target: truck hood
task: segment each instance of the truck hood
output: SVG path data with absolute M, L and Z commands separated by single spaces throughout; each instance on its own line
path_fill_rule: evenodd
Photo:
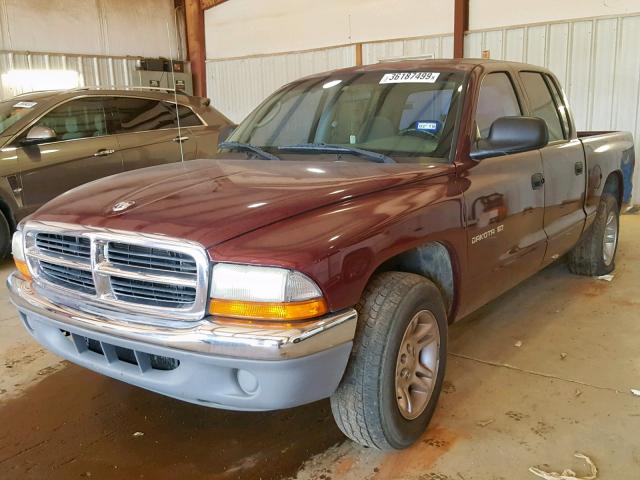
M 367 162 L 283 161 L 218 159 L 214 160 L 197 160 L 147 168 L 108 177 L 74 189 L 49 202 L 31 216 L 33 220 L 61 222 L 143 233 L 154 233 L 195 241 L 207 248 L 261 227 L 323 206 L 351 199 L 369 193 L 442 174 L 450 170 L 451 166 L 440 164 L 378 164 Z

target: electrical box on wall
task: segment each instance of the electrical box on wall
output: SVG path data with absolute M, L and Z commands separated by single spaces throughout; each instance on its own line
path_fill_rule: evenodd
M 189 73 L 158 71 L 138 70 L 137 74 L 139 77 L 140 85 L 144 87 L 150 87 L 171 89 L 175 88 L 178 92 L 182 92 L 193 96 L 193 88 L 191 75 Z

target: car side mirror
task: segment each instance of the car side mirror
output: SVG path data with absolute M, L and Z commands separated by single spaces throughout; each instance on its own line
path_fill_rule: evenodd
M 51 128 L 44 126 L 33 126 L 29 131 L 26 136 L 19 142 L 23 145 L 34 145 L 48 142 L 55 141 L 57 135 L 55 131 Z
M 548 131 L 545 121 L 536 117 L 511 116 L 496 119 L 491 125 L 488 137 L 477 141 L 474 149 L 470 155 L 473 160 L 480 160 L 486 158 L 505 155 L 538 149 L 544 147 L 548 142 Z
M 219 144 L 225 141 L 233 132 L 236 128 L 238 126 L 234 125 L 228 125 L 223 127 L 219 130 L 218 137 L 218 144 Z

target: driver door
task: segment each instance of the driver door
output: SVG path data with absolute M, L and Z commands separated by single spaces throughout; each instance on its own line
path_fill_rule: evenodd
M 123 171 L 123 164 L 115 136 L 110 135 L 109 130 L 112 118 L 112 112 L 105 108 L 105 97 L 83 97 L 66 102 L 50 111 L 37 121 L 33 126 L 44 126 L 52 129 L 56 136 L 49 141 L 26 146 L 21 143 L 29 131 L 24 132 L 17 140 L 16 146 L 22 186 L 22 199 L 27 213 L 32 212 L 51 199 L 79 185 Z
M 471 285 L 477 285 L 469 299 L 469 311 L 486 303 L 537 271 L 541 265 L 546 246 L 546 235 L 544 229 L 544 185 L 534 181 L 544 172 L 540 150 L 525 152 L 482 159 L 476 162 L 467 172 L 468 188 L 464 193 L 466 209 L 467 239 Z M 485 76 L 480 89 L 475 118 L 478 138 L 487 138 L 492 122 L 501 117 L 522 115 L 522 110 L 509 72 L 494 72 Z

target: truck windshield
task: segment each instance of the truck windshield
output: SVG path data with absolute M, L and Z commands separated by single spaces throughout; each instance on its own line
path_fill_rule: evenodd
M 9 128 L 18 121 L 29 113 L 36 102 L 22 102 L 15 100 L 0 102 L 0 136 Z
M 463 74 L 458 72 L 431 72 L 425 71 L 377 72 L 337 74 L 298 81 L 284 87 L 272 95 L 253 111 L 228 140 L 252 145 L 280 156 L 284 153 L 294 153 L 298 156 L 338 151 L 341 156 L 350 155 L 348 149 L 336 149 L 339 145 L 388 156 L 399 162 L 417 162 L 447 159 L 451 150 L 455 123 L 462 90 Z M 333 149 L 322 148 L 329 144 Z

